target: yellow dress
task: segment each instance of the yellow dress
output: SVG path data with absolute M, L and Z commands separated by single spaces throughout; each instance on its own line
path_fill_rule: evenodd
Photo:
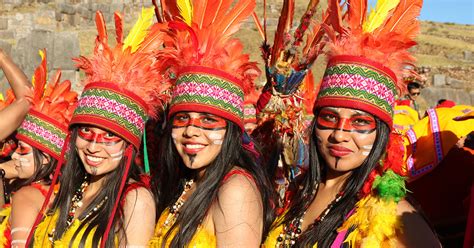
M 81 222 L 76 218 L 68 229 L 63 235 L 61 239 L 54 241 L 54 246 L 48 236 L 52 233 L 55 226 L 56 221 L 59 215 L 59 212 L 57 212 L 53 215 L 47 215 L 44 219 L 37 227 L 34 234 L 34 247 L 49 248 L 49 247 L 62 248 L 66 248 L 70 245 L 72 238 L 79 227 Z M 80 240 L 81 240 L 87 227 L 88 226 L 84 226 L 79 232 L 72 244 L 72 247 L 79 247 Z M 87 237 L 85 247 L 92 247 L 92 239 L 96 229 L 94 227 Z
M 217 245 L 216 238 L 213 233 L 211 233 L 201 226 L 200 225 L 197 229 L 195 234 L 191 241 L 187 247 L 216 247 Z M 156 226 L 155 231 L 153 238 L 149 241 L 149 247 L 155 248 L 162 247 L 164 237 L 172 225 L 165 226 L 164 223 L 168 217 L 169 213 L 168 207 L 161 215 Z M 167 239 L 165 247 L 169 247 L 172 240 L 175 235 L 175 232 L 170 235 L 171 236 Z

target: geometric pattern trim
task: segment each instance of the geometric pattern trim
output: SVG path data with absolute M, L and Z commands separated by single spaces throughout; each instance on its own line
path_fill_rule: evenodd
M 244 93 L 240 81 L 224 72 L 209 68 L 196 66 L 194 67 L 188 67 L 181 71 L 180 75 L 177 79 L 173 90 L 169 116 L 171 116 L 178 111 L 198 111 L 214 114 L 222 117 L 234 122 L 241 127 L 244 115 L 243 111 Z
M 371 113 L 377 116 L 383 120 L 390 123 L 393 115 L 393 109 L 397 92 L 395 85 L 395 76 L 390 70 L 382 65 L 362 57 L 348 56 L 335 56 L 329 62 L 325 72 L 316 103 L 317 106 L 319 101 L 325 101 L 329 102 L 332 99 L 349 99 L 353 102 L 358 101 L 358 105 L 363 104 L 371 105 L 370 109 L 376 108 L 378 113 Z
M 139 147 L 142 134 L 148 117 L 144 106 L 146 106 L 138 96 L 130 92 L 118 89 L 113 83 L 102 83 L 92 83 L 88 84 L 81 95 L 69 126 L 76 124 L 85 124 L 98 125 L 97 120 L 101 120 L 100 127 L 104 128 L 129 141 L 137 147 Z
M 67 128 L 64 124 L 60 124 L 56 121 L 34 110 L 30 110 L 30 111 L 26 116 L 20 127 L 18 128 L 16 137 L 20 140 L 22 140 L 59 160 L 60 154 L 66 138 L 68 132 Z

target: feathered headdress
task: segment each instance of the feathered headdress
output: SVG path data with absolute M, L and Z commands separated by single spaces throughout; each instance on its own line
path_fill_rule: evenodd
M 2 141 L 0 143 L 1 148 L 0 149 L 0 158 L 4 158 L 10 155 L 17 148 L 16 143 L 13 139 L 11 135 L 9 137 Z M 14 102 L 15 100 L 15 95 L 12 89 L 8 89 L 6 92 L 6 97 L 4 97 L 0 92 L 0 111 L 4 109 Z
M 207 1 L 193 0 L 180 0 L 176 1 L 164 0 L 162 4 L 162 15 L 169 29 L 167 32 L 170 42 L 165 44 L 165 48 L 159 51 L 157 59 L 161 62 L 159 68 L 170 82 L 175 86 L 173 91 L 169 114 L 170 117 L 178 111 L 200 111 L 204 109 L 208 112 L 222 117 L 233 122 L 243 130 L 243 122 L 244 114 L 243 110 L 244 96 L 252 91 L 254 87 L 253 81 L 259 76 L 260 72 L 255 62 L 249 61 L 249 55 L 243 53 L 243 45 L 239 40 L 230 37 L 238 31 L 240 26 L 251 14 L 255 6 L 255 0 L 236 1 L 232 0 L 211 0 Z
M 32 105 L 20 127 L 18 128 L 16 137 L 34 147 L 50 155 L 60 161 L 60 156 L 68 131 L 68 125 L 77 103 L 77 93 L 71 90 L 71 83 L 68 79 L 60 83 L 61 73 L 59 69 L 49 83 L 47 81 L 47 69 L 46 50 L 40 50 L 39 53 L 42 59 L 41 63 L 36 69 L 32 79 L 32 83 L 34 90 L 33 94 L 30 98 Z
M 401 76 L 402 76 L 403 65 L 414 63 L 414 58 L 407 49 L 417 44 L 414 40 L 419 30 L 419 23 L 416 19 L 420 12 L 423 0 L 379 0 L 375 8 L 367 16 L 367 0 L 348 0 L 346 6 L 340 6 L 338 0 L 330 0 L 328 4 L 330 25 L 327 29 L 329 40 L 329 60 L 322 84 L 315 107 L 333 106 L 357 108 L 377 116 L 391 127 L 392 125 L 393 108 L 396 96 L 405 89 Z M 347 11 L 342 14 L 344 7 Z

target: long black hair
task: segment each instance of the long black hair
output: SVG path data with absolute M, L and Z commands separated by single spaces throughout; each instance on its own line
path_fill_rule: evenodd
M 40 181 L 41 180 L 44 184 L 48 185 L 52 184 L 51 183 L 50 175 L 54 172 L 53 171 L 56 166 L 58 161 L 51 156 L 43 152 L 35 147 L 32 147 L 33 156 L 34 160 L 34 171 L 32 176 L 28 178 L 15 180 L 11 185 L 12 192 L 18 191 L 21 187 L 29 185 L 34 182 Z M 45 158 L 49 161 L 43 165 L 43 161 Z
M 263 226 L 262 241 L 268 232 L 273 220 L 274 195 L 271 184 L 265 170 L 257 161 L 254 155 L 246 150 L 242 146 L 242 131 L 237 125 L 227 120 L 227 128 L 221 150 L 215 159 L 207 167 L 204 174 L 199 180 L 199 184 L 193 193 L 187 200 L 183 206 L 174 224 L 164 237 L 164 241 L 162 245 L 164 247 L 167 239 L 171 239 L 173 231 L 178 230 L 171 242 L 171 247 L 185 247 L 192 239 L 198 227 L 202 222 L 206 215 L 213 201 L 217 199 L 217 195 L 221 184 L 226 174 L 230 172 L 234 166 L 238 166 L 248 172 L 252 176 L 260 194 L 263 206 Z M 183 183 L 185 179 L 195 178 L 196 171 L 186 167 L 176 149 L 171 136 L 172 127 L 169 125 L 165 128 L 164 135 L 160 147 L 160 159 L 161 164 L 160 169 L 152 180 L 152 188 L 155 192 L 155 196 L 157 207 L 157 216 L 160 216 L 165 209 L 173 204 L 179 197 L 183 189 Z
M 80 248 L 85 247 L 86 239 L 93 229 L 98 228 L 93 232 L 92 243 L 92 247 L 98 247 L 105 232 L 112 209 L 117 198 L 124 199 L 125 193 L 118 197 L 117 193 L 119 190 L 121 181 L 123 177 L 139 182 L 139 168 L 132 163 L 128 175 L 124 175 L 126 163 L 126 159 L 124 155 L 116 169 L 108 173 L 103 184 L 104 186 L 78 218 L 81 222 L 68 247 L 72 247 L 73 242 L 77 237 L 81 230 L 85 228 L 85 230 L 80 241 Z M 75 143 L 78 136 L 78 127 L 76 126 L 71 129 L 71 136 L 69 146 L 69 150 L 66 155 L 67 160 L 62 169 L 62 174 L 60 178 L 60 188 L 47 215 L 53 215 L 57 210 L 59 214 L 55 227 L 53 235 L 53 240 L 59 240 L 68 229 L 67 220 L 68 213 L 73 195 L 83 182 L 87 173 L 77 153 Z M 124 224 L 121 216 L 123 216 L 123 209 L 120 203 L 118 210 L 113 218 L 113 225 L 115 232 L 111 232 L 106 239 L 106 247 L 116 247 L 115 238 L 118 232 L 120 238 L 126 239 Z M 102 202 L 104 203 L 96 212 L 91 210 Z M 93 214 L 84 219 L 87 214 L 92 211 Z M 134 150 L 132 157 L 132 162 L 136 154 Z M 105 197 L 108 199 L 104 201 Z
M 380 159 L 385 151 L 388 141 L 390 130 L 387 124 L 375 116 L 376 124 L 376 136 L 373 147 L 368 156 L 360 166 L 352 170 L 351 174 L 346 180 L 343 186 L 343 190 L 344 194 L 340 200 L 336 202 L 330 212 L 325 216 L 324 221 L 319 222 L 317 225 L 312 225 L 300 235 L 296 243 L 296 247 L 311 247 L 318 242 L 318 247 L 330 247 L 334 240 L 337 234 L 337 230 L 342 224 L 347 214 L 354 208 L 356 203 L 359 199 L 358 194 L 371 171 L 377 166 Z M 274 224 L 278 225 L 282 224 L 287 225 L 295 219 L 301 217 L 309 205 L 315 198 L 317 194 L 313 194 L 314 190 L 319 183 L 326 181 L 326 174 L 327 168 L 324 160 L 319 154 L 317 147 L 317 140 L 315 134 L 317 113 L 316 113 L 312 125 L 309 152 L 309 169 L 304 176 L 300 189 L 295 195 L 291 203 L 289 210 L 281 222 Z

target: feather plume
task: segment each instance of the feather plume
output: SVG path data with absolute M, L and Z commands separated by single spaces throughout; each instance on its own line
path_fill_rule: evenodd
M 253 20 L 257 28 L 259 33 L 261 36 L 264 41 L 265 39 L 265 33 L 263 28 L 260 22 L 256 13 L 254 12 L 253 11 L 252 16 Z
M 365 21 L 366 16 L 367 12 L 367 0 L 349 0 L 348 2 L 349 10 L 347 11 L 348 15 L 348 26 L 352 28 L 351 29 L 355 30 L 358 29 L 362 29 L 362 26 Z
M 389 15 L 392 10 L 399 4 L 400 0 L 378 0 L 377 4 L 375 8 L 371 10 L 370 14 L 367 20 L 363 25 L 363 30 L 364 32 L 369 33 L 373 31 L 379 27 L 384 23 L 386 19 Z
M 222 28 L 221 33 L 223 37 L 229 36 L 237 32 L 242 22 L 246 20 L 250 16 L 254 9 L 256 5 L 255 0 L 239 0 L 234 6 L 221 20 L 222 21 L 216 23 L 218 27 Z
M 284 37 L 288 32 L 291 27 L 294 14 L 294 0 L 285 0 L 283 4 L 281 14 L 279 18 L 277 29 L 275 33 L 275 36 L 272 51 L 271 57 L 270 66 L 274 66 L 281 52 L 284 47 Z
M 152 21 L 154 13 L 153 7 L 149 7 L 151 8 L 143 8 L 142 11 L 141 15 L 131 30 L 124 42 L 123 50 L 124 50 L 130 47 L 132 53 L 136 51 L 136 50 L 140 45 L 146 36 L 150 27 L 153 23 Z
M 123 41 L 123 19 L 120 13 L 119 12 L 115 12 L 114 15 L 115 24 L 116 36 L 116 43 L 122 45 Z
M 47 69 L 46 50 L 44 49 L 39 51 L 39 54 L 41 58 L 41 62 L 39 66 L 35 69 L 33 78 L 32 79 L 32 84 L 34 87 L 33 101 L 38 101 L 42 98 L 44 91 L 45 86 L 46 88 Z
M 328 3 L 329 21 L 334 29 L 338 32 L 340 33 L 344 33 L 345 32 L 343 27 L 342 24 L 341 8 L 339 4 L 339 0 L 329 0 Z
M 177 18 L 181 15 L 179 15 L 179 10 L 175 0 L 161 0 L 161 4 L 163 13 L 163 19 L 167 21 L 171 21 L 175 19 L 172 18 Z
M 383 29 L 376 33 L 380 35 L 386 33 L 393 33 L 406 34 L 407 37 L 414 39 L 417 34 L 418 29 L 408 28 L 414 25 L 418 26 L 413 20 L 419 16 L 423 2 L 423 0 L 400 0 L 400 2 L 396 9 L 386 23 Z
M 108 37 L 106 28 L 105 21 L 103 14 L 101 12 L 97 11 L 95 20 L 98 33 L 97 40 L 97 41 L 103 44 L 107 44 Z
M 177 0 L 177 4 L 180 14 L 181 17 L 184 22 L 190 26 L 193 20 L 193 6 L 191 0 Z

